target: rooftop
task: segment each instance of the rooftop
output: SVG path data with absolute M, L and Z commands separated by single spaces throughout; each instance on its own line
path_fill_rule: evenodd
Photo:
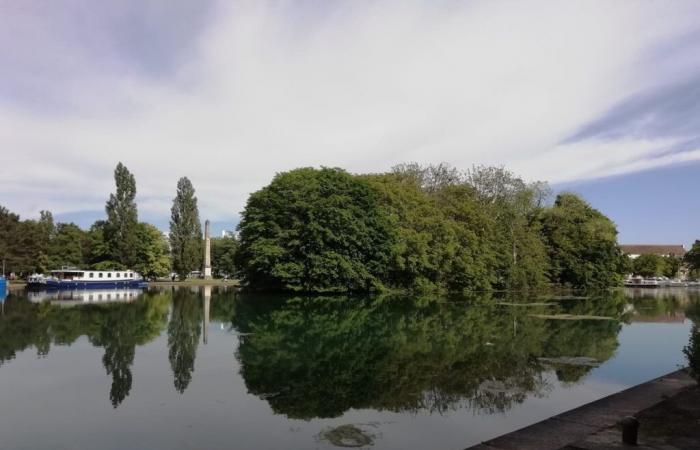
M 626 254 L 641 255 L 648 254 L 667 255 L 682 256 L 686 253 L 683 245 L 674 245 L 620 245 L 622 252 Z

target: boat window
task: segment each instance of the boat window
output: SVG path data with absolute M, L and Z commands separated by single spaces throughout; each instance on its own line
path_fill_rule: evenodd
M 103 278 L 103 273 L 100 272 L 98 275 L 99 278 Z
M 133 278 L 134 274 L 132 273 L 129 274 L 130 278 Z
M 107 273 L 107 278 L 111 278 L 112 273 L 111 275 L 111 273 Z
M 120 273 L 117 272 L 115 275 L 116 278 L 120 278 Z
M 94 273 L 90 273 L 89 276 L 89 278 L 94 278 Z

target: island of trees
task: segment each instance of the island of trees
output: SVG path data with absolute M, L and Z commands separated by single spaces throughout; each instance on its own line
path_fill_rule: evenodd
M 396 166 L 386 174 L 351 174 L 339 168 L 302 168 L 277 174 L 269 185 L 250 195 L 241 217 L 238 237 L 212 239 L 212 266 L 215 276 L 234 275 L 249 288 L 317 292 L 361 292 L 398 289 L 456 292 L 479 290 L 526 290 L 558 285 L 580 288 L 603 288 L 620 284 L 624 273 L 659 274 L 676 272 L 681 261 L 644 256 L 631 263 L 618 249 L 616 224 L 574 193 L 561 193 L 551 202 L 551 190 L 545 182 L 529 183 L 502 168 L 478 166 L 462 172 L 445 164 L 422 166 L 413 163 Z M 68 265 L 98 269 L 133 268 L 151 279 L 175 273 L 181 278 L 201 268 L 203 247 L 200 220 L 194 186 L 186 176 L 179 180 L 171 212 L 170 232 L 167 236 L 151 224 L 138 221 L 135 178 L 121 162 L 114 171 L 116 188 L 105 204 L 106 217 L 85 230 L 72 223 L 54 223 L 52 213 L 42 210 L 39 220 L 23 220 L 0 205 L 0 254 L 9 273 L 26 274 Z M 685 257 L 690 269 L 700 270 L 700 240 Z

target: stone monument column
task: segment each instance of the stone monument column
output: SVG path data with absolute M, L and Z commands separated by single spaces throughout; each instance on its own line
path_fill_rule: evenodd
M 210 238 L 210 224 L 209 220 L 205 220 L 205 243 L 204 266 L 204 279 L 212 279 L 211 264 L 211 251 L 210 247 L 211 243 Z
M 204 302 L 203 300 L 203 343 L 206 345 L 208 341 L 208 331 L 210 319 L 210 308 L 211 290 L 211 286 L 207 285 L 203 287 Z

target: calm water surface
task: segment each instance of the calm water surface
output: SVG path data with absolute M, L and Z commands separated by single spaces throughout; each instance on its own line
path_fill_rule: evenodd
M 238 294 L 228 289 L 184 289 L 140 292 L 97 291 L 89 293 L 13 293 L 3 301 L 0 319 L 0 449 L 328 449 L 355 443 L 376 449 L 461 449 L 664 374 L 684 364 L 682 349 L 687 343 L 692 320 L 700 320 L 699 291 L 678 290 L 620 291 L 597 297 L 469 298 L 449 301 L 424 298 L 281 297 Z

